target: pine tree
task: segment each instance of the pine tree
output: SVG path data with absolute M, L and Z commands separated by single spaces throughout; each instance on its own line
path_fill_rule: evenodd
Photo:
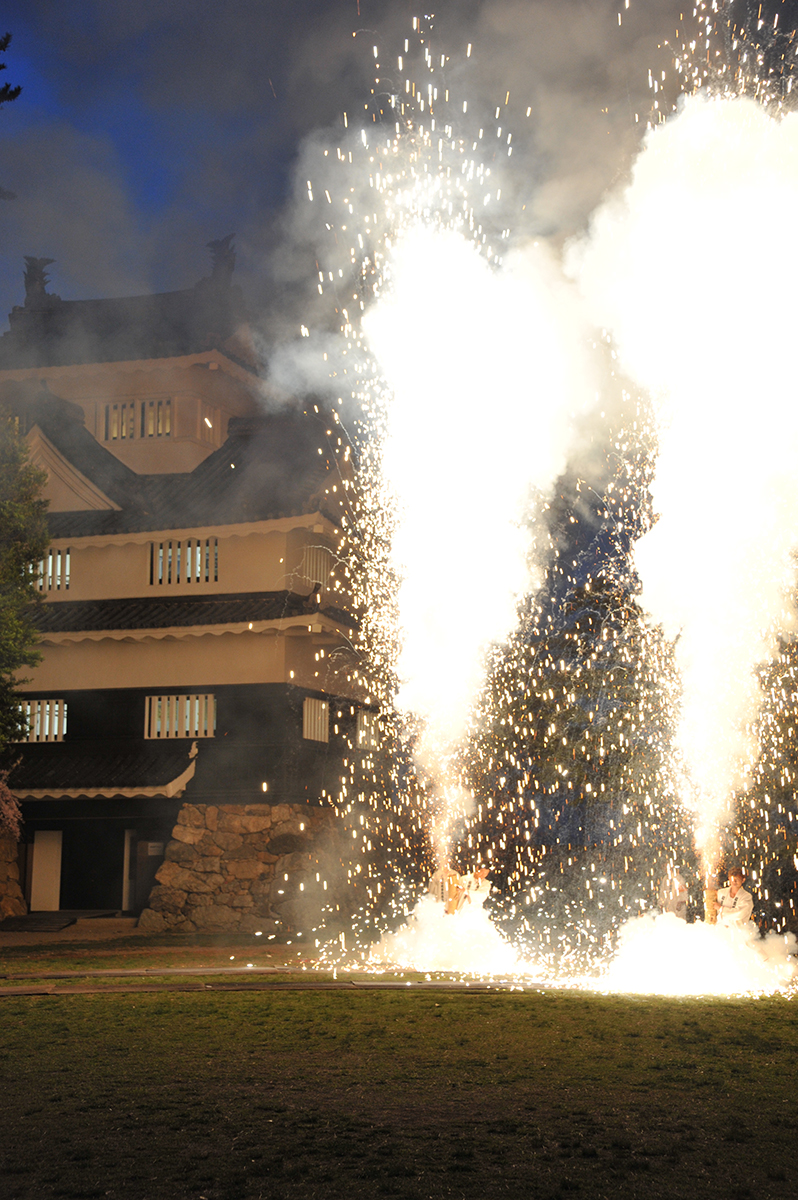
M 742 865 L 751 879 L 751 889 L 755 896 L 755 911 L 762 927 L 798 932 L 798 644 L 783 638 L 778 654 L 759 674 L 764 698 L 757 722 L 759 754 L 747 785 L 737 796 L 737 817 L 726 841 L 725 859 Z
M 7 82 L 0 86 L 0 105 L 16 100 L 22 90 L 20 85 L 12 86 Z M 0 54 L 6 52 L 11 40 L 11 33 L 6 33 L 0 37 Z M 12 200 L 16 198 L 14 193 L 0 187 L 0 199 L 7 200 Z M 6 64 L 0 61 L 0 71 L 6 70 Z
M 609 573 L 574 587 L 562 600 L 539 604 L 495 663 L 483 701 L 481 727 L 472 747 L 470 778 L 478 803 L 477 821 L 470 833 L 473 846 L 493 865 L 492 877 L 505 895 L 504 914 L 549 935 L 570 925 L 577 941 L 594 947 L 623 918 L 653 904 L 666 860 L 691 858 L 689 831 L 676 806 L 668 776 L 669 706 L 660 681 L 667 676 L 668 648 L 656 630 L 649 628 L 623 577 Z
M 0 407 L 0 755 L 9 760 L 9 745 L 24 736 L 26 728 L 17 693 L 21 668 L 34 666 L 40 659 L 35 647 L 38 636 L 33 618 L 34 607 L 39 599 L 35 573 L 49 542 L 46 517 L 47 502 L 40 498 L 47 476 L 29 462 L 26 443 L 19 433 L 17 418 L 6 408 Z M 13 833 L 17 829 L 18 813 L 3 777 L 0 787 L 0 824 Z

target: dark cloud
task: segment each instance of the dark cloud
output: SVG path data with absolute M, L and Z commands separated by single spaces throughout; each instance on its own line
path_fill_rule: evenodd
M 14 38 L 6 56 L 9 81 L 13 83 L 15 50 L 44 82 L 40 95 L 34 85 L 0 112 L 0 181 L 20 198 L 0 206 L 0 311 L 22 301 L 22 255 L 53 256 L 53 289 L 71 297 L 185 287 L 207 271 L 206 240 L 236 232 L 240 280 L 272 332 L 294 325 L 315 272 L 312 229 L 290 215 L 293 173 L 313 158 L 312 146 L 342 137 L 341 113 L 364 111 L 374 70 L 373 44 L 379 45 L 383 64 L 395 63 L 415 9 L 394 0 L 296 0 L 137 0 L 133 5 L 105 0 L 9 0 L 4 16 Z M 663 59 L 658 43 L 671 36 L 680 8 L 670 0 L 601 0 L 494 0 L 444 0 L 437 10 L 433 44 L 453 58 L 448 70 L 452 86 L 468 96 L 472 112 L 487 113 L 511 91 L 510 118 L 514 132 L 513 187 L 526 231 L 561 237 L 580 227 L 605 190 L 623 174 L 642 132 L 634 117 L 649 107 L 648 68 Z

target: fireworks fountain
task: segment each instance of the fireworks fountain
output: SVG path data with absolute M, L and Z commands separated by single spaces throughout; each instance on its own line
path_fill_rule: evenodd
M 409 925 L 383 940 L 379 954 L 415 968 L 568 974 L 576 969 L 575 945 L 588 945 L 595 966 L 623 922 L 641 910 L 669 856 L 687 854 L 690 823 L 702 871 L 713 873 L 725 850 L 753 851 L 750 814 L 772 806 L 759 744 L 790 707 L 793 559 L 798 527 L 798 418 L 790 401 L 789 287 L 793 241 L 787 224 L 798 200 L 798 117 L 785 109 L 793 78 L 763 34 L 756 45 L 715 6 L 695 10 L 697 36 L 675 53 L 684 95 L 666 120 L 659 85 L 647 134 L 624 191 L 606 200 L 561 261 L 545 243 L 514 240 L 508 200 L 513 133 L 508 127 L 509 97 L 471 124 L 467 101 L 449 92 L 447 59 L 417 20 L 387 84 L 376 46 L 374 98 L 334 151 L 323 150 L 324 185 L 308 180 L 308 199 L 323 206 L 329 240 L 318 291 L 333 295 L 341 335 L 323 351 L 338 393 L 336 423 L 353 431 L 359 465 L 356 485 L 348 485 L 341 574 L 359 612 L 363 688 L 380 717 L 380 736 L 353 748 L 337 806 L 357 851 L 347 872 L 355 931 L 385 929 L 407 916 L 426 874 L 452 857 L 494 867 L 509 898 L 498 915 L 517 936 L 513 951 L 481 907 L 444 920 L 431 900 L 422 901 Z M 767 990 L 791 978 L 785 938 L 757 947 L 755 931 L 722 937 L 708 926 L 649 916 L 625 926 L 613 966 L 598 985 L 658 991 Z M 577 852 L 579 836 L 543 837 L 571 811 L 597 814 L 605 845 Z M 567 525 L 581 525 L 612 547 L 597 571 Z M 609 447 L 600 471 L 583 466 L 588 428 Z M 764 710 L 760 676 L 765 663 L 784 665 L 774 673 Z M 784 799 L 794 804 L 789 764 L 778 766 Z M 562 899 L 569 870 L 583 897 Z M 728 831 L 742 793 L 747 819 Z M 761 254 L 765 235 L 779 245 L 779 258 Z

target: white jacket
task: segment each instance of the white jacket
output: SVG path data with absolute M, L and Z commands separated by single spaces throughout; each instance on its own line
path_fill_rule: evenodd
M 741 926 L 750 919 L 753 909 L 753 897 L 744 887 L 740 887 L 733 898 L 729 886 L 718 890 L 717 924 Z

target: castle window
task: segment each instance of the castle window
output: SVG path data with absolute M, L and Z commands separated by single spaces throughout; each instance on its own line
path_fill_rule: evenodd
M 220 432 L 221 420 L 220 410 L 213 406 L 203 403 L 201 409 L 200 436 L 203 441 L 215 445 L 219 445 L 221 440 Z
M 379 748 L 379 737 L 378 714 L 365 710 L 360 710 L 357 715 L 356 744 L 359 749 L 370 750 Z
M 35 699 L 22 702 L 19 707 L 28 727 L 27 736 L 21 740 L 31 743 L 40 742 L 54 742 L 63 740 L 67 727 L 67 703 L 61 699 Z
M 219 561 L 218 538 L 196 539 L 188 538 L 184 541 L 178 540 L 150 544 L 150 585 L 203 583 L 218 582 L 219 574 Z
M 171 738 L 207 738 L 215 736 L 216 729 L 217 707 L 216 697 L 212 694 L 147 696 L 145 700 L 145 739 Z
M 45 557 L 39 561 L 36 570 L 37 585 L 40 592 L 50 591 L 69 590 L 70 583 L 71 553 L 70 547 L 65 549 L 49 550 Z
M 105 441 L 127 439 L 132 439 L 135 434 L 135 402 L 119 403 L 105 405 L 105 422 L 104 435 Z
M 309 697 L 303 701 L 303 738 L 326 743 L 329 741 L 329 702 Z
M 331 569 L 331 552 L 326 546 L 315 544 L 304 546 L 302 573 L 305 579 L 314 584 L 319 584 L 323 587 L 327 586 Z
M 171 437 L 172 425 L 172 402 L 170 398 L 165 400 L 158 400 L 142 401 L 140 419 L 141 437 Z

